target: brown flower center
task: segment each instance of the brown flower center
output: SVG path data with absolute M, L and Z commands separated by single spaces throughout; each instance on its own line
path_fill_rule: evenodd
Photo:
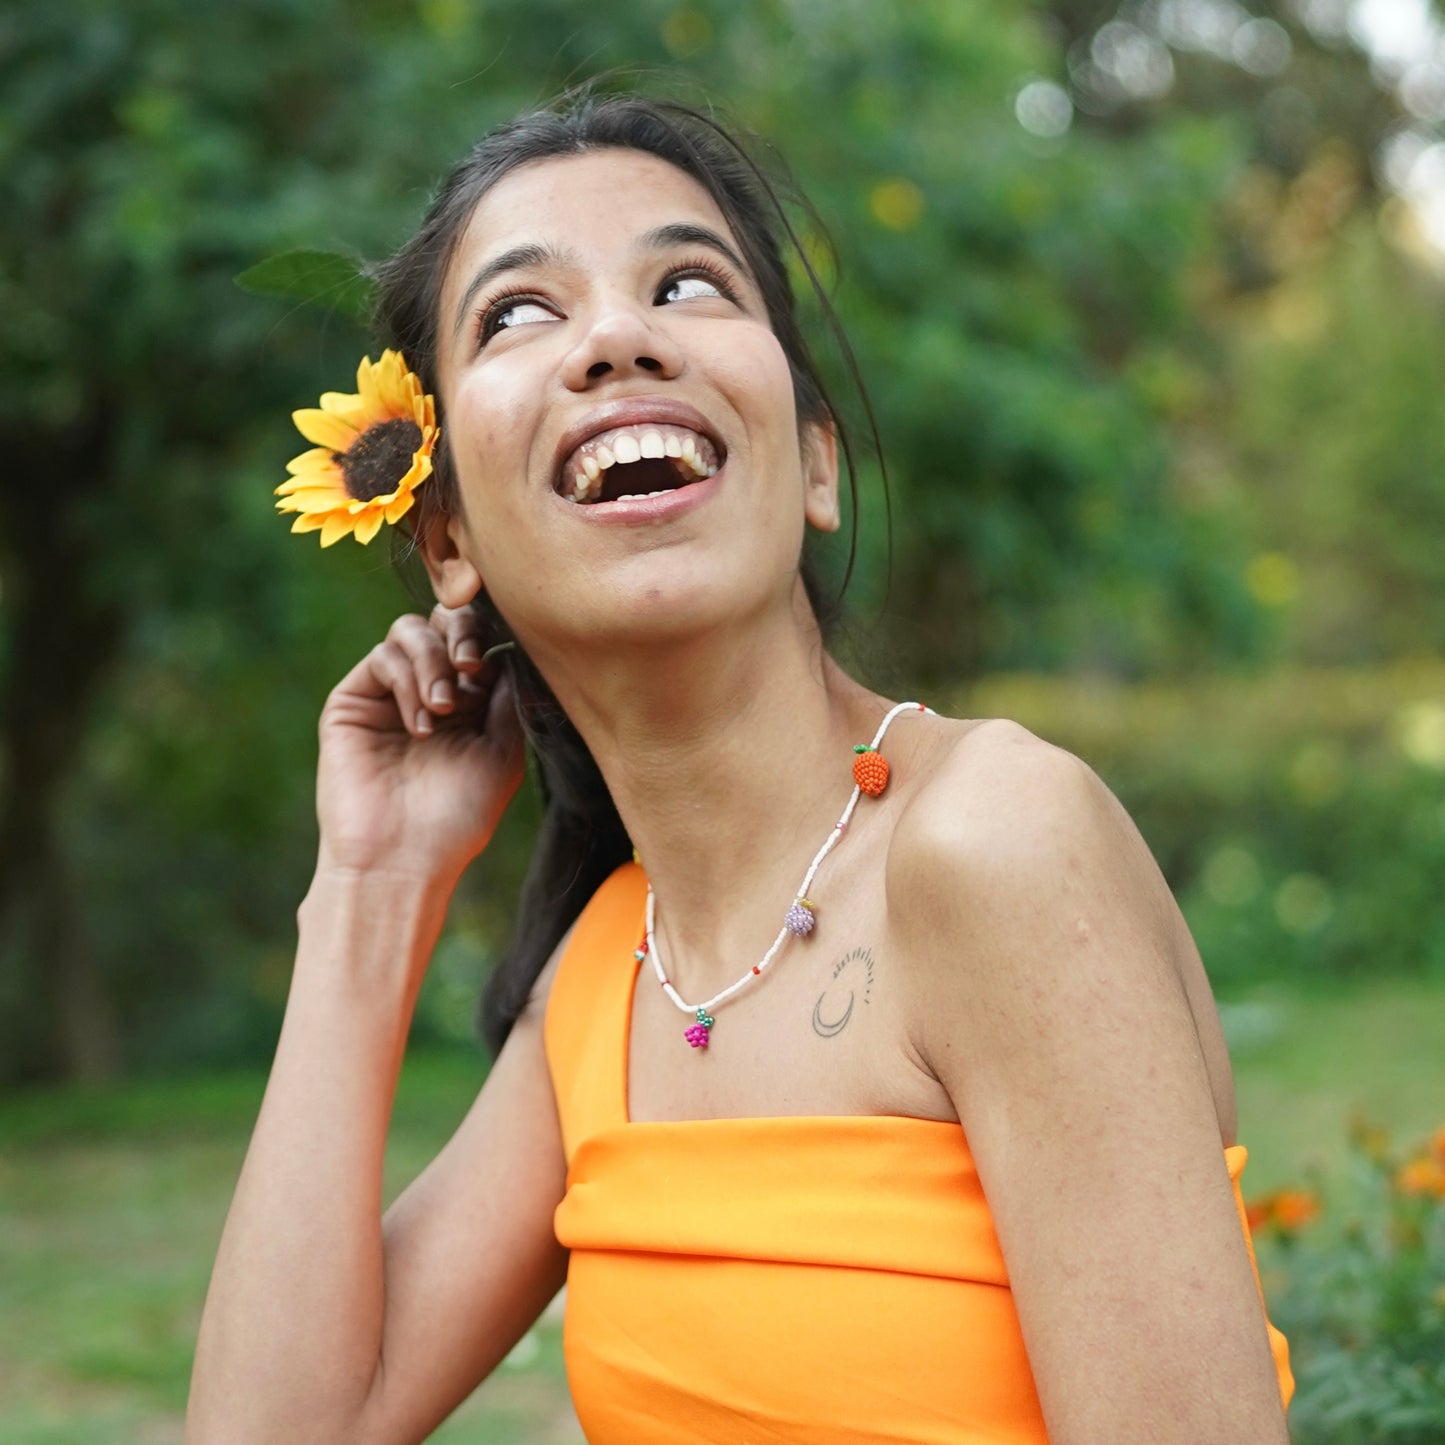
M 423 438 L 421 428 L 414 421 L 398 418 L 374 424 L 361 434 L 346 452 L 336 454 L 348 495 L 355 500 L 365 501 L 394 492 L 401 478 L 410 470 L 415 452 L 421 447 Z

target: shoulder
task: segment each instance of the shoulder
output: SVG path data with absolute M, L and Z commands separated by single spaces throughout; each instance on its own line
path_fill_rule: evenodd
M 1100 777 L 1080 758 L 1007 719 L 991 719 L 971 724 L 955 724 L 952 737 L 941 738 L 927 769 L 901 811 L 889 848 L 887 878 L 891 911 L 959 912 L 963 902 L 972 918 L 975 905 L 997 895 L 1044 887 L 1051 893 L 1081 869 L 1158 874 L 1135 826 Z
M 925 777 L 915 786 L 897 821 L 885 866 L 889 925 L 906 948 L 911 984 L 918 992 L 919 1045 L 931 1063 L 978 1030 L 972 1056 L 1042 1035 L 1045 1011 L 1061 1029 L 1069 1027 L 1086 998 L 1106 1013 L 1125 994 L 1173 1012 L 1183 999 L 1177 957 L 1180 921 L 1172 896 L 1138 830 L 1107 786 L 1085 762 L 1011 721 L 997 719 L 955 727 L 953 738 L 941 737 Z

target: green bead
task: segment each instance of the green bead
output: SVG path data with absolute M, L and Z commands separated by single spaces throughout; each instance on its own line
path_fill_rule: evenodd
M 855 745 L 853 750 L 857 754 L 862 754 L 871 750 L 868 745 Z

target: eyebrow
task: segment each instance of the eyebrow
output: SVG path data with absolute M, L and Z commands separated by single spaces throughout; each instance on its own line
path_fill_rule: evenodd
M 745 278 L 752 279 L 751 270 L 723 237 L 708 227 L 692 223 L 672 223 L 655 228 L 641 236 L 636 244 L 638 249 L 659 250 L 681 245 L 701 245 L 720 252 Z
M 526 243 L 502 252 L 479 269 L 470 282 L 458 305 L 454 323 L 453 339 L 459 333 L 468 313 L 472 300 L 479 291 L 500 275 L 511 270 L 546 267 L 563 268 L 577 265 L 575 254 L 543 243 Z
M 459 334 L 476 294 L 499 276 L 511 270 L 546 267 L 563 268 L 579 265 L 575 254 L 548 244 L 532 242 L 519 245 L 501 253 L 481 267 L 471 280 L 458 305 L 454 321 L 453 340 Z M 751 279 L 751 270 L 722 236 L 708 227 L 692 223 L 677 222 L 654 228 L 638 238 L 634 249 L 654 251 L 685 245 L 702 245 L 719 252 L 745 277 Z

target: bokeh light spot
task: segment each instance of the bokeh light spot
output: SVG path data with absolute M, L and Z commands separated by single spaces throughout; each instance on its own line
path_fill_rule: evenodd
M 1293 602 L 1297 596 L 1299 581 L 1297 568 L 1291 559 L 1281 553 L 1272 551 L 1256 555 L 1247 566 L 1245 579 L 1248 590 L 1258 603 L 1266 607 L 1281 608 Z
M 887 229 L 898 232 L 907 232 L 917 225 L 924 211 L 924 198 L 919 188 L 907 178 L 895 177 L 880 182 L 871 189 L 868 200 L 869 210 L 876 221 Z
M 1411 763 L 1437 771 L 1445 771 L 1445 704 L 1437 700 L 1421 700 L 1407 705 L 1399 710 L 1394 720 L 1394 731 L 1399 750 Z
M 1032 134 L 1049 139 L 1060 137 L 1068 131 L 1072 123 L 1074 111 L 1072 101 L 1063 87 L 1049 80 L 1037 79 L 1023 85 L 1016 98 L 1014 108 L 1016 118 L 1021 126 Z
M 1276 76 L 1287 69 L 1292 58 L 1292 45 L 1287 31 L 1275 21 L 1267 18 L 1254 18 L 1239 26 L 1231 38 L 1231 54 L 1236 63 L 1250 74 L 1260 77 Z

